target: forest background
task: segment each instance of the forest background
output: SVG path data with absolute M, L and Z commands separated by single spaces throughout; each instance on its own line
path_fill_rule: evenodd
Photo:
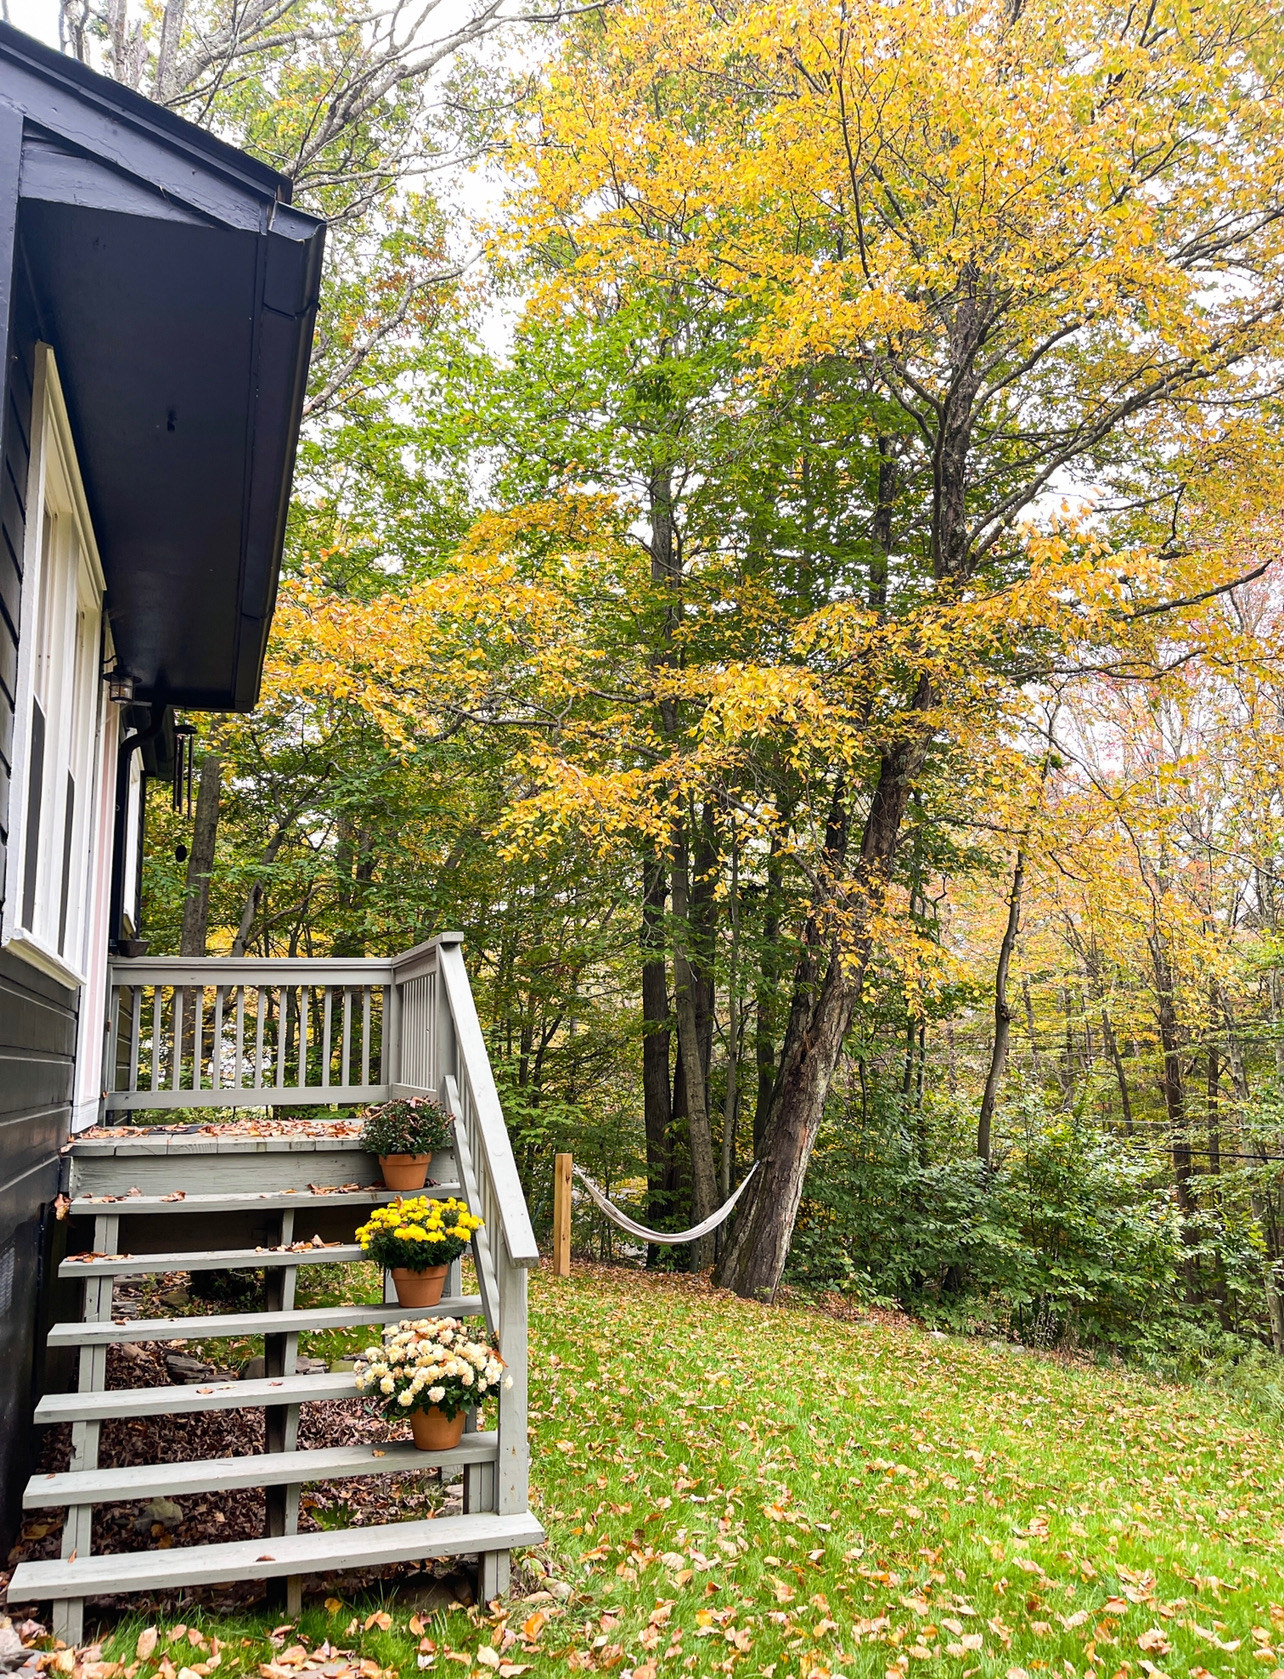
M 1271 1370 L 1284 1350 L 1284 960 L 1280 373 L 1284 301 L 1284 18 L 1275 6 L 895 0 L 860 14 L 828 0 L 776 5 L 640 0 L 526 11 L 511 0 L 405 8 L 327 0 L 172 0 L 134 16 L 120 0 L 64 0 L 63 45 L 289 172 L 299 201 L 331 220 L 328 272 L 269 667 L 252 717 L 195 717 L 200 788 L 193 819 L 151 791 L 143 930 L 154 953 L 385 954 L 460 929 L 536 1225 L 548 1225 L 552 1153 L 565 1148 L 654 1226 L 680 1228 L 764 1162 L 719 1252 L 651 1249 L 648 1264 L 705 1263 L 740 1293 L 836 1289 L 948 1325 L 1189 1369 L 1219 1363 Z M 585 1212 L 576 1240 L 607 1257 L 612 1233 Z

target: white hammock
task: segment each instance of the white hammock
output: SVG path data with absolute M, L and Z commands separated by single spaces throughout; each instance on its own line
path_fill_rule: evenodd
M 678 1232 L 657 1231 L 639 1224 L 615 1207 L 590 1177 L 578 1166 L 572 1168 L 599 1209 L 621 1229 L 643 1241 L 660 1245 L 683 1244 L 697 1240 L 717 1227 L 729 1216 L 760 1164 L 756 1161 L 743 1181 L 720 1209 L 692 1228 Z

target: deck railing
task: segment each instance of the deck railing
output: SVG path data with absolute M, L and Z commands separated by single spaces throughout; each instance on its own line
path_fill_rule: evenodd
M 278 1107 L 352 1106 L 401 1094 L 431 1094 L 454 1116 L 455 1154 L 467 1200 L 485 1221 L 472 1246 L 483 1310 L 513 1379 L 499 1399 L 499 1452 L 493 1484 L 479 1490 L 477 1507 L 514 1514 L 527 1510 L 527 1270 L 538 1263 L 538 1252 L 460 948 L 461 935 L 446 934 L 391 959 L 232 958 L 120 959 L 111 965 L 105 1104 L 109 1117 L 134 1110 L 192 1110 L 256 1105 Z
M 112 1029 L 108 1055 L 106 1107 L 109 1113 L 150 1109 L 178 1110 L 216 1106 L 352 1104 L 385 1099 L 396 1074 L 395 1008 L 388 1007 L 394 980 L 392 963 L 380 960 L 179 958 L 118 961 L 111 968 Z

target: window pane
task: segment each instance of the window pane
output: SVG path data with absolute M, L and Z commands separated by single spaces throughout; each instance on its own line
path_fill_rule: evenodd
M 66 939 L 75 823 L 76 785 L 74 776 L 69 771 L 67 775 L 66 802 L 64 821 L 62 869 L 58 942 L 59 955 L 66 955 Z
M 28 929 L 34 929 L 44 773 L 46 719 L 38 701 L 32 701 L 31 747 L 28 774 L 22 923 Z

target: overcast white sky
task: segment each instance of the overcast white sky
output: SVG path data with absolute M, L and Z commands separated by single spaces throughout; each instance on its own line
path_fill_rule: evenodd
M 8 0 L 8 20 L 16 27 L 55 47 L 58 45 L 58 8 L 56 0 Z

